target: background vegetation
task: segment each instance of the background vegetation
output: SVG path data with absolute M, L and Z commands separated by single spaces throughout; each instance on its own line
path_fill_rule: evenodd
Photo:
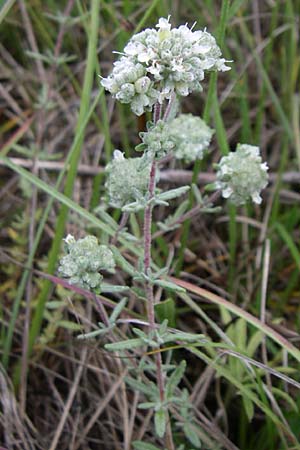
M 187 347 L 174 350 L 175 359 L 186 358 L 188 365 L 185 383 L 194 407 L 204 449 L 300 449 L 299 334 L 300 260 L 299 233 L 300 215 L 299 32 L 300 2 L 289 0 L 208 0 L 162 1 L 6 0 L 0 8 L 1 41 L 0 46 L 0 221 L 1 300 L 0 309 L 0 441 L 6 449 L 130 449 L 132 440 L 139 439 L 155 443 L 150 418 L 137 408 L 138 395 L 125 388 L 126 363 L 103 350 L 103 340 L 78 341 L 75 336 L 85 330 L 93 330 L 98 319 L 96 299 L 70 289 L 55 277 L 62 239 L 68 232 L 78 237 L 92 232 L 105 244 L 115 232 L 109 216 L 97 210 L 104 192 L 104 168 L 116 147 L 133 157 L 138 134 L 145 126 L 146 117 L 135 119 L 126 106 L 118 104 L 100 88 L 98 76 L 108 74 L 116 57 L 111 50 L 121 50 L 132 33 L 157 23 L 157 18 L 171 14 L 173 24 L 197 22 L 197 28 L 205 27 L 216 36 L 226 58 L 234 61 L 231 71 L 218 77 L 212 75 L 203 92 L 183 102 L 181 110 L 206 117 L 216 131 L 210 161 L 214 162 L 240 142 L 258 145 L 270 168 L 270 181 L 261 207 L 225 208 L 220 215 L 199 215 L 170 233 L 160 233 L 157 224 L 154 258 L 162 266 L 168 262 L 174 275 L 189 283 L 187 294 L 165 298 L 167 305 L 175 305 L 174 318 L 179 329 L 205 334 L 217 345 L 198 348 Z M 167 187 L 176 187 L 192 180 L 192 166 L 174 166 L 172 162 L 161 173 L 161 182 Z M 135 249 L 123 242 L 120 251 L 133 264 L 137 263 Z M 140 236 L 141 216 L 131 215 L 129 228 L 136 237 Z M 128 314 L 145 315 L 142 306 L 132 297 Z M 213 178 L 213 171 L 200 168 L 199 187 Z M 166 218 L 167 210 L 162 207 L 156 210 L 156 223 Z M 126 284 L 126 274 L 118 269 L 115 279 L 118 284 Z M 108 306 L 119 297 L 101 297 Z M 179 431 L 176 443 L 183 442 Z

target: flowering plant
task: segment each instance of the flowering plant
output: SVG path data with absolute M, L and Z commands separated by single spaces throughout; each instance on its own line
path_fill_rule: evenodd
M 172 327 L 169 314 L 158 320 L 158 305 L 154 294 L 157 288 L 175 293 L 185 291 L 167 277 L 168 267 L 158 268 L 152 259 L 152 222 L 153 210 L 156 205 L 168 205 L 170 201 L 185 194 L 191 187 L 185 186 L 164 192 L 157 188 L 158 176 L 157 165 L 167 156 L 190 162 L 204 158 L 214 131 L 201 119 L 190 114 L 181 114 L 175 117 L 179 98 L 203 89 L 201 83 L 208 71 L 225 71 L 229 69 L 213 36 L 206 31 L 195 31 L 184 25 L 172 29 L 169 17 L 160 19 L 155 29 L 147 29 L 133 36 L 125 48 L 119 61 L 115 62 L 112 73 L 100 82 L 119 102 L 129 104 L 133 112 L 138 116 L 147 111 L 153 111 L 153 121 L 148 123 L 147 130 L 140 133 L 141 144 L 135 149 L 143 153 L 141 157 L 125 158 L 120 150 L 115 150 L 113 160 L 108 164 L 106 187 L 109 206 L 121 209 L 124 214 L 114 240 L 123 230 L 129 213 L 143 210 L 143 248 L 138 267 L 134 267 L 124 258 L 116 247 L 99 246 L 96 238 L 89 236 L 77 241 L 71 236 L 66 237 L 67 255 L 62 258 L 59 272 L 71 282 L 95 292 L 101 288 L 102 277 L 99 270 L 112 270 L 116 265 L 122 267 L 132 278 L 131 292 L 146 303 L 147 321 L 138 321 L 139 327 L 131 328 L 131 335 L 121 341 L 117 329 L 119 317 L 126 304 L 126 299 L 122 299 L 108 319 L 105 315 L 99 330 L 80 337 L 94 337 L 98 334 L 108 333 L 113 341 L 104 346 L 109 351 L 117 352 L 125 357 L 141 348 L 144 354 L 153 354 L 154 364 L 142 357 L 139 365 L 128 366 L 130 376 L 126 379 L 128 386 L 145 397 L 138 408 L 153 411 L 155 432 L 157 437 L 164 440 L 165 447 L 169 450 L 174 450 L 174 429 L 179 428 L 195 449 L 201 446 L 187 390 L 180 387 L 186 367 L 185 360 L 176 367 L 162 357 L 162 350 L 167 350 L 166 344 L 187 344 L 206 345 L 206 336 L 187 333 Z M 217 178 L 213 188 L 239 206 L 250 199 L 257 203 L 261 201 L 260 192 L 267 184 L 267 165 L 261 161 L 258 147 L 241 143 L 235 152 L 223 157 L 218 165 Z M 133 447 L 139 450 L 147 449 L 156 450 L 156 446 L 137 441 Z M 216 212 L 209 200 L 206 212 Z

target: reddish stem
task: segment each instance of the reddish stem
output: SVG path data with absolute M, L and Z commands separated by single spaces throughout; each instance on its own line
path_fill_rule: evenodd
M 151 231 L 153 203 L 151 201 L 155 195 L 156 175 L 156 162 L 154 158 L 153 159 L 150 172 L 148 192 L 149 196 L 149 203 L 145 209 L 144 220 L 144 271 L 146 275 L 150 275 L 151 263 L 151 255 L 152 235 Z M 146 282 L 147 310 L 149 323 L 152 330 L 156 328 L 155 317 L 155 301 L 153 291 L 153 286 L 151 282 Z M 160 401 L 163 403 L 165 399 L 164 392 L 164 376 L 162 366 L 162 360 L 161 353 L 158 351 L 155 355 L 156 371 L 157 381 L 160 397 Z M 171 427 L 168 415 L 167 413 L 167 424 L 165 442 L 168 450 L 174 450 L 174 446 Z M 154 124 L 161 118 L 161 106 L 158 102 L 154 108 Z

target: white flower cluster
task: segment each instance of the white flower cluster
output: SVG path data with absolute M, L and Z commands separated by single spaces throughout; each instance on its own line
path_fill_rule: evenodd
M 134 113 L 139 116 L 147 110 L 152 110 L 152 106 L 157 102 L 158 92 L 153 87 L 153 82 L 146 75 L 146 69 L 142 64 L 136 63 L 129 58 L 123 56 L 120 60 L 114 63 L 114 68 L 112 74 L 107 78 L 102 78 L 101 83 L 105 89 L 106 89 L 122 103 L 131 104 L 131 108 Z
M 171 29 L 170 15 L 167 19 L 161 18 L 156 26 L 157 29 L 147 29 L 133 36 L 125 47 L 123 57 L 114 64 L 113 72 L 106 79 L 102 79 L 101 83 L 109 91 L 122 103 L 131 103 L 131 108 L 135 114 L 140 115 L 146 110 L 150 110 L 156 101 L 162 102 L 165 98 L 170 98 L 173 92 L 182 96 L 186 96 L 193 91 L 202 89 L 200 82 L 204 79 L 205 71 L 225 71 L 230 69 L 226 64 L 226 60 L 221 57 L 221 51 L 212 35 L 206 31 L 194 31 L 186 25 Z
M 179 160 L 183 160 L 186 162 L 192 162 L 198 159 L 203 159 L 205 152 L 209 147 L 214 130 L 209 127 L 200 117 L 194 116 L 191 114 L 182 114 L 171 121 L 168 125 L 169 138 L 173 141 L 174 145 L 173 155 Z
M 148 190 L 148 186 L 150 173 L 150 163 L 145 163 L 144 158 L 131 158 L 125 159 L 122 152 L 115 150 L 112 162 L 107 165 L 106 169 L 108 176 L 105 187 L 107 191 L 109 203 L 112 206 L 116 208 L 121 208 L 127 204 L 137 201 L 140 199 L 144 198 Z
M 97 237 L 91 236 L 87 236 L 84 238 L 76 241 L 72 235 L 68 235 L 64 240 L 65 241 L 67 254 L 60 261 L 60 265 L 57 271 L 65 278 L 69 278 L 69 283 L 76 285 L 84 289 L 100 292 L 103 276 L 98 272 L 101 270 L 113 270 L 115 266 L 114 258 L 110 249 L 105 245 L 99 245 Z
M 238 144 L 236 151 L 231 153 L 227 156 L 222 157 L 218 166 L 216 187 L 222 190 L 222 197 L 231 199 L 229 200 L 236 205 L 240 205 L 245 204 L 250 198 L 255 203 L 260 204 L 262 200 L 260 193 L 263 188 L 268 184 L 268 175 L 267 173 L 268 167 L 266 162 L 262 163 L 262 159 L 260 155 L 259 147 L 246 144 Z
M 174 149 L 175 145 L 170 135 L 170 127 L 169 123 L 159 120 L 155 125 L 151 122 L 147 123 L 147 132 L 142 132 L 139 134 L 141 138 L 143 143 L 137 146 L 136 149 L 137 151 L 144 150 L 149 153 L 157 159 L 159 159 L 167 155 L 170 151 Z

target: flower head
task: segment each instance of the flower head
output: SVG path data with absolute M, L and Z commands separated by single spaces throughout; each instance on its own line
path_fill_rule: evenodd
M 150 164 L 142 158 L 124 158 L 123 153 L 115 149 L 113 161 L 107 165 L 106 169 L 108 176 L 106 183 L 106 187 L 108 195 L 109 203 L 112 207 L 121 208 L 127 204 L 134 202 L 144 197 L 147 193 L 150 173 Z
M 69 278 L 69 283 L 77 285 L 82 288 L 90 290 L 100 290 L 103 277 L 99 272 L 101 270 L 113 270 L 115 266 L 113 255 L 110 249 L 105 245 L 99 245 L 97 237 L 91 236 L 87 236 L 82 239 L 76 240 L 72 235 L 68 235 L 64 240 L 66 245 L 66 250 L 67 254 L 60 260 L 58 271 L 65 278 Z
M 214 130 L 209 127 L 200 117 L 194 116 L 191 114 L 181 114 L 170 122 L 168 130 L 170 139 L 174 144 L 174 148 L 173 153 L 176 158 L 187 162 L 191 162 L 204 157 L 205 151 L 209 146 Z
M 186 25 L 171 29 L 170 16 L 166 19 L 160 18 L 156 28 L 145 30 L 133 36 L 125 47 L 123 57 L 115 63 L 113 71 L 109 77 L 102 80 L 101 84 L 123 103 L 130 103 L 133 111 L 138 115 L 151 108 L 156 101 L 162 102 L 165 98 L 170 98 L 173 92 L 181 96 L 186 96 L 193 91 L 202 90 L 201 83 L 204 78 L 206 71 L 225 71 L 230 69 L 226 64 L 226 60 L 221 57 L 221 51 L 212 35 L 206 31 L 194 31 Z M 141 93 L 137 87 L 137 83 L 143 85 Z
M 155 125 L 150 121 L 147 125 L 147 132 L 141 132 L 140 135 L 142 142 L 137 148 L 137 150 L 142 149 L 159 159 L 167 155 L 175 146 L 174 142 L 170 137 L 169 127 L 169 123 L 159 120 Z
M 255 203 L 260 204 L 262 200 L 260 193 L 263 188 L 268 184 L 267 163 L 262 163 L 262 159 L 259 152 L 259 147 L 246 144 L 238 144 L 236 151 L 231 153 L 227 156 L 222 157 L 218 166 L 216 187 L 222 190 L 222 194 L 224 198 L 230 198 L 231 202 L 237 205 L 241 205 L 246 203 L 250 198 Z

